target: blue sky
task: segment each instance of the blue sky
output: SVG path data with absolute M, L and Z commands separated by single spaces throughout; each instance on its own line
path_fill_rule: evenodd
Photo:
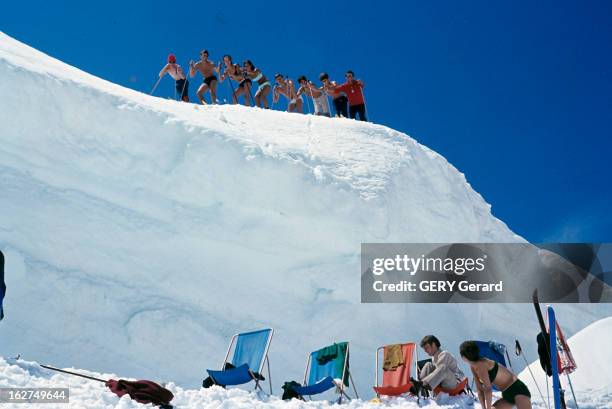
M 294 77 L 304 74 L 315 79 L 322 70 L 340 81 L 348 68 L 365 81 L 369 115 L 375 121 L 403 131 L 445 156 L 492 205 L 492 212 L 529 241 L 612 241 L 612 191 L 610 187 L 612 142 L 612 1 L 517 1 L 507 2 L 442 0 L 411 2 L 359 1 L 311 2 L 160 2 L 156 1 L 56 2 L 5 2 L 0 13 L 0 30 L 65 62 L 121 85 L 149 92 L 169 52 L 175 53 L 181 65 L 198 58 L 198 51 L 206 47 L 215 61 L 228 52 L 238 61 L 249 58 L 270 77 L 277 71 Z M 168 77 L 160 85 L 158 96 L 173 96 L 172 81 Z M 221 98 L 228 91 L 221 87 Z

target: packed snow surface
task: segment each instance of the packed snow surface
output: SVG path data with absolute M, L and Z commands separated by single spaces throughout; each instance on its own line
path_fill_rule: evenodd
M 0 33 L 0 125 L 0 249 L 6 254 L 6 317 L 0 324 L 1 354 L 62 366 L 117 373 L 127 377 L 173 381 L 185 389 L 199 386 L 207 368 L 220 368 L 231 334 L 267 326 L 277 329 L 270 350 L 273 386 L 277 392 L 284 381 L 302 378 L 308 352 L 336 341 L 351 341 L 351 369 L 360 392 L 365 398 L 372 395 L 374 352 L 382 344 L 419 340 L 424 334 L 435 333 L 455 355 L 460 342 L 469 338 L 492 339 L 512 345 L 515 338 L 532 340 L 538 328 L 529 305 L 360 305 L 359 255 L 361 242 L 513 242 L 522 240 L 491 214 L 490 206 L 443 157 L 400 132 L 375 124 L 234 106 L 197 106 L 149 96 L 108 82 L 71 67 Z M 609 306 L 564 306 L 557 310 L 569 335 L 611 312 Z M 43 376 L 19 367 L 4 367 L 28 376 Z M 526 351 L 535 355 L 533 342 L 524 342 Z M 207 399 L 205 392 L 193 391 L 194 399 Z M 210 393 L 243 395 L 238 391 Z
M 119 399 L 101 383 L 48 370 L 40 367 L 37 363 L 9 358 L 0 358 L 0 387 L 29 388 L 69 388 L 70 404 L 44 404 L 45 408 L 115 409 L 154 407 L 133 402 L 127 395 Z M 609 364 L 612 360 L 612 352 L 609 347 L 609 341 L 612 337 L 612 317 L 594 323 L 571 338 L 569 343 L 579 367 L 572 377 L 579 401 L 579 407 L 585 409 L 599 409 L 612 408 L 612 371 Z M 321 409 L 337 406 L 325 399 L 309 402 L 293 401 L 283 401 L 276 396 L 268 396 L 236 388 L 226 390 L 216 387 L 209 389 L 185 389 L 171 381 L 163 385 L 171 390 L 175 396 L 172 403 L 177 409 L 204 408 L 216 408 L 249 409 L 254 408 L 277 409 Z M 385 407 L 403 409 L 466 409 L 480 406 L 469 396 L 450 397 L 443 394 L 435 398 L 422 400 L 419 404 L 414 397 L 383 398 L 381 403 L 374 403 L 366 399 L 355 399 L 341 406 L 349 409 L 371 409 Z M 537 409 L 545 409 L 546 405 L 539 396 L 527 370 L 518 376 L 529 385 L 533 398 L 533 406 Z M 71 368 L 72 371 L 102 379 L 118 379 L 117 375 L 106 373 L 99 373 Z M 532 364 L 531 368 L 544 392 L 544 374 L 537 361 Z M 20 404 L 3 404 L 2 407 L 19 409 L 24 406 Z M 568 390 L 568 402 L 570 407 L 575 407 Z M 494 392 L 494 400 L 499 397 L 499 392 Z M 597 357 L 592 353 L 597 350 Z
M 297 400 L 285 401 L 276 396 L 269 396 L 236 388 L 226 390 L 219 387 L 207 389 L 184 389 L 171 382 L 164 385 L 175 395 L 171 403 L 178 409 L 200 409 L 215 408 L 248 409 L 323 409 L 327 408 L 370 409 L 385 407 L 401 409 L 467 409 L 473 407 L 473 399 L 467 396 L 453 397 L 442 395 L 434 399 L 423 401 L 418 405 L 416 398 L 408 396 L 397 398 L 382 399 L 382 404 L 356 399 L 343 402 L 342 406 L 335 404 L 332 395 L 329 401 L 324 399 L 305 402 Z M 19 360 L 0 358 L 0 388 L 69 388 L 69 403 L 55 404 L 49 403 L 39 404 L 46 409 L 112 409 L 135 409 L 154 408 L 151 404 L 145 405 L 135 402 L 127 396 L 119 398 L 108 390 L 102 383 L 51 371 L 40 367 L 37 363 Z M 101 379 L 118 379 L 117 375 L 96 373 L 77 369 L 76 372 Z M 25 404 L 2 404 L 2 408 L 23 409 Z

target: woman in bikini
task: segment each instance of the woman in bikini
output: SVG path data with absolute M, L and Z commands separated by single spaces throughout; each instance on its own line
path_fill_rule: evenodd
M 251 106 L 250 95 L 250 91 L 251 81 L 241 69 L 239 64 L 234 64 L 230 55 L 224 55 L 223 60 L 225 67 L 223 74 L 220 75 L 220 82 L 224 81 L 226 77 L 230 77 L 230 86 L 232 79 L 238 83 L 238 88 L 234 90 L 232 85 L 233 94 L 232 97 L 234 105 L 238 103 L 238 98 L 240 95 L 244 95 L 244 100 L 243 104 L 246 106 Z
M 254 96 L 255 102 L 258 107 L 269 108 L 268 103 L 267 97 L 271 90 L 271 85 L 267 78 L 263 74 L 259 68 L 256 68 L 250 60 L 246 60 L 243 65 L 244 72 L 246 72 L 248 78 L 253 81 L 258 83 L 258 88 Z
M 477 386 L 478 396 L 479 400 L 483 409 L 511 409 L 514 405 L 519 409 L 532 409 L 530 389 L 514 374 L 506 368 L 496 362 L 481 356 L 477 343 L 474 341 L 465 341 L 460 346 L 460 355 L 465 362 L 470 365 Z M 492 385 L 502 391 L 502 398 L 492 404 Z

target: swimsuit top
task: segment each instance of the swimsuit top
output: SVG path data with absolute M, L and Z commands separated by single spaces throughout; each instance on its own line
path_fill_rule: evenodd
M 256 76 L 256 77 L 253 78 L 253 81 L 259 81 L 262 77 L 262 73 L 260 72 L 258 72 Z
M 499 367 L 497 362 L 495 362 L 494 367 L 489 370 L 488 371 L 489 378 L 491 383 L 494 381 L 498 372 Z
M 232 64 L 233 72 L 231 73 L 229 73 L 229 69 L 225 70 L 232 76 L 240 76 L 241 72 L 240 68 L 238 64 Z

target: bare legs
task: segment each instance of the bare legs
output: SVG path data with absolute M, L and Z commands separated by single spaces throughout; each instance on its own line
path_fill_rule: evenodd
M 209 86 L 205 83 L 202 84 L 198 89 L 196 94 L 202 105 L 206 105 L 207 104 L 204 98 L 204 94 L 209 90 L 210 90 L 211 100 L 211 104 L 216 104 L 217 102 L 217 92 L 216 94 L 218 84 L 216 80 L 212 80 L 210 86 Z
M 269 95 L 271 88 L 268 84 L 264 87 L 259 89 L 256 93 L 254 98 L 257 106 L 265 108 L 269 108 L 267 96 Z
M 204 93 L 207 91 L 208 87 L 204 82 L 198 89 L 196 94 L 202 105 L 206 105 L 207 104 L 205 100 L 204 99 Z
M 235 105 L 238 101 L 238 97 L 242 95 L 244 95 L 244 103 L 242 103 L 246 106 L 251 106 L 250 95 L 250 88 L 251 84 L 247 81 L 245 81 L 236 90 L 233 96 L 233 102 Z
M 302 113 L 303 111 L 303 102 L 301 98 L 297 98 L 295 102 L 290 102 L 288 106 L 288 112 L 298 112 Z

